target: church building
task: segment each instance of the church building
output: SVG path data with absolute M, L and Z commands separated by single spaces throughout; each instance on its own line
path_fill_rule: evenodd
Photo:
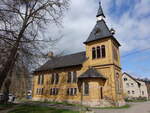
M 59 102 L 63 102 L 76 103 L 91 106 L 120 106 L 125 104 L 123 97 L 122 75 L 120 61 L 120 55 L 119 50 L 120 44 L 114 36 L 115 31 L 113 29 L 109 29 L 105 21 L 105 16 L 102 9 L 101 4 L 100 4 L 97 15 L 96 14 L 97 21 L 95 26 L 87 39 L 84 43 L 86 50 L 83 52 L 76 53 L 58 57 L 53 57 L 38 69 L 34 71 L 33 82 L 33 100 L 39 100 L 43 101 L 43 100 Z

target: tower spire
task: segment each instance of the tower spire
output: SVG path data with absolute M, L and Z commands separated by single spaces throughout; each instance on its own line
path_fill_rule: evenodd
M 99 8 L 96 16 L 98 21 L 104 19 L 105 17 L 105 16 L 102 9 L 101 4 L 101 2 L 99 2 Z

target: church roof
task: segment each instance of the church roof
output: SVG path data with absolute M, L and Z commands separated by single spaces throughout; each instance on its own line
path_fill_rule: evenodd
M 78 77 L 78 79 L 87 78 L 97 78 L 106 79 L 101 73 L 97 72 L 98 71 L 94 68 L 89 68 L 88 70 Z
M 90 34 L 88 38 L 84 43 L 86 44 L 86 43 L 94 41 L 105 38 L 112 37 L 113 37 L 113 34 L 111 33 L 104 20 L 102 19 L 101 21 L 97 21 L 97 22 L 94 28 Z
M 67 55 L 54 58 L 53 58 L 50 60 L 46 62 L 46 63 L 36 70 L 34 71 L 36 72 L 41 71 L 45 71 L 55 69 L 67 67 L 82 65 L 83 63 L 86 59 L 86 54 L 85 52 L 82 52 L 78 53 Z

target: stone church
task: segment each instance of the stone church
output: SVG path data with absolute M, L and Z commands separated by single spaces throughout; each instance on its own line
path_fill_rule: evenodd
M 90 106 L 120 106 L 125 104 L 123 97 L 122 79 L 122 75 L 120 63 L 120 55 L 119 50 L 120 44 L 114 36 L 115 31 L 113 29 L 109 29 L 105 21 L 105 16 L 102 9 L 101 4 L 100 4 L 97 15 L 96 14 L 97 21 L 95 26 L 84 43 L 86 50 L 87 51 L 67 55 L 58 57 L 53 57 L 38 69 L 34 71 L 33 82 L 33 100 L 43 100 L 61 102 L 77 103 Z

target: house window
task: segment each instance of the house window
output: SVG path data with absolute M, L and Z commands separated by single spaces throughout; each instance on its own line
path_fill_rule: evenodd
M 127 81 L 127 78 L 124 78 L 124 81 Z
M 106 56 L 105 46 L 103 44 L 101 47 L 102 54 L 102 58 L 105 58 Z
M 134 86 L 133 82 L 132 84 L 131 82 L 131 86 Z
M 130 91 L 128 91 L 128 94 L 130 94 Z
M 132 94 L 135 94 L 135 91 L 132 91 Z
M 95 59 L 96 57 L 96 50 L 94 46 L 92 49 L 92 59 Z
M 58 84 L 59 80 L 59 76 L 58 73 L 53 73 L 52 75 L 51 84 Z
M 83 85 L 83 95 L 89 95 L 89 84 L 86 82 L 84 82 Z
M 97 48 L 97 58 L 100 58 L 101 56 L 101 50 L 99 46 Z
M 59 89 L 57 88 L 51 88 L 50 91 L 50 95 L 58 95 Z
M 71 96 L 75 96 L 77 93 L 77 88 L 68 88 L 67 91 L 67 95 Z
M 38 78 L 38 84 L 41 85 L 44 83 L 44 75 L 39 75 Z
M 76 83 L 77 81 L 77 72 L 75 71 L 73 72 L 68 72 L 68 78 L 67 82 L 70 83 Z
M 126 86 L 129 87 L 129 83 L 126 83 Z

